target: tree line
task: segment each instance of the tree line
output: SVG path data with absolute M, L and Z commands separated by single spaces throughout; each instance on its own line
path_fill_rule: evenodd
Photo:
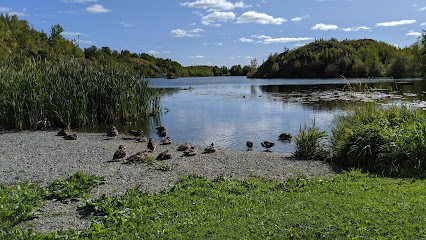
M 249 77 L 268 78 L 332 78 L 341 76 L 362 78 L 367 77 L 388 77 L 399 78 L 418 77 L 425 76 L 426 68 L 426 41 L 425 32 L 413 45 L 401 49 L 383 42 L 379 42 L 371 39 L 349 40 L 339 41 L 333 38 L 329 40 L 320 39 L 306 45 L 293 50 L 285 49 L 283 53 L 270 54 L 265 62 Z

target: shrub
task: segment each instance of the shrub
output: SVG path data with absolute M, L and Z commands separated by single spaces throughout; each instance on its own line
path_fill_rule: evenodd
M 344 166 L 360 168 L 366 171 L 372 172 L 389 176 L 419 176 L 426 168 L 426 115 L 418 111 L 410 110 L 405 107 L 378 108 L 373 105 L 370 105 L 365 108 L 359 108 L 345 115 L 338 117 L 332 130 L 332 138 L 333 162 Z
M 325 132 L 320 130 L 316 125 L 315 121 L 313 121 L 311 126 L 304 125 L 303 129 L 300 127 L 299 133 L 295 137 L 295 148 L 294 157 L 301 157 L 311 159 L 324 160 L 328 155 L 324 145 L 321 141 L 323 139 L 327 136 Z

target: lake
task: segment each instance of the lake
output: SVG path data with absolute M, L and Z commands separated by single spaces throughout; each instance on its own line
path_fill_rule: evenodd
M 264 151 L 259 142 L 266 140 L 275 142 L 277 144 L 270 150 L 274 152 L 292 153 L 294 149 L 294 142 L 279 141 L 278 137 L 282 132 L 290 133 L 295 136 L 303 124 L 310 124 L 314 120 L 321 130 L 330 131 L 333 119 L 352 107 L 368 102 L 376 102 L 384 105 L 389 104 L 407 105 L 416 108 L 426 108 L 426 81 L 421 79 L 406 79 L 402 80 L 384 79 L 248 79 L 244 77 L 226 77 L 187 78 L 169 79 L 149 79 L 151 87 L 160 89 L 162 97 L 163 114 L 138 122 L 136 126 L 117 126 L 121 132 L 141 128 L 147 136 L 158 138 L 155 134 L 155 127 L 159 125 L 166 126 L 169 136 L 176 142 L 185 142 L 199 146 L 206 146 L 214 142 L 217 147 L 229 149 L 246 150 L 245 144 L 247 140 L 254 141 L 253 151 Z M 97 131 L 104 131 L 106 126 L 97 128 Z

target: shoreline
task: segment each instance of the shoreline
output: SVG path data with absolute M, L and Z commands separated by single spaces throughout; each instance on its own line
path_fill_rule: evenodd
M 53 131 L 23 131 L 21 132 L 0 132 L 0 184 L 11 184 L 31 182 L 46 186 L 56 179 L 64 179 L 77 172 L 105 177 L 106 183 L 91 190 L 89 199 L 97 198 L 103 195 L 110 196 L 117 195 L 129 189 L 138 187 L 141 191 L 149 193 L 157 193 L 174 185 L 184 175 L 198 175 L 212 180 L 218 176 L 223 175 L 231 179 L 241 179 L 252 177 L 274 178 L 280 180 L 296 175 L 303 174 L 309 177 L 326 177 L 338 174 L 341 170 L 337 167 L 317 161 L 300 160 L 291 158 L 289 154 L 269 152 L 240 151 L 236 150 L 218 149 L 215 153 L 203 154 L 204 147 L 195 147 L 198 154 L 192 157 L 183 156 L 183 152 L 176 151 L 180 143 L 174 143 L 170 145 L 158 145 L 152 155 L 154 159 L 163 151 L 168 150 L 174 155 L 172 159 L 160 161 L 156 159 L 156 164 L 166 164 L 171 167 L 171 171 L 160 171 L 149 165 L 143 163 L 137 164 L 124 164 L 120 162 L 111 162 L 113 156 L 119 145 L 127 146 L 128 156 L 147 149 L 146 143 L 139 143 L 126 134 L 120 134 L 116 139 L 111 139 L 100 133 L 78 133 L 78 140 L 66 140 L 58 135 Z M 91 218 L 82 218 L 77 210 L 82 201 L 65 204 L 57 201 L 45 201 L 40 210 L 41 216 L 21 224 L 19 228 L 24 229 L 32 228 L 36 233 L 48 233 L 66 229 L 81 230 L 87 229 L 91 222 Z

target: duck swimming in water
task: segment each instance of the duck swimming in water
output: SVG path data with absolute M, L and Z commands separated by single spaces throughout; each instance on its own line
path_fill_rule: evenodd
M 167 136 L 167 131 L 165 127 L 163 126 L 159 126 L 155 129 L 157 130 L 157 135 L 161 138 L 162 138 Z
M 253 147 L 253 142 L 252 141 L 248 141 L 247 140 L 246 145 L 249 149 L 250 151 Z
M 279 135 L 279 140 L 286 141 L 291 141 L 292 139 L 292 135 L 289 133 L 283 133 Z

